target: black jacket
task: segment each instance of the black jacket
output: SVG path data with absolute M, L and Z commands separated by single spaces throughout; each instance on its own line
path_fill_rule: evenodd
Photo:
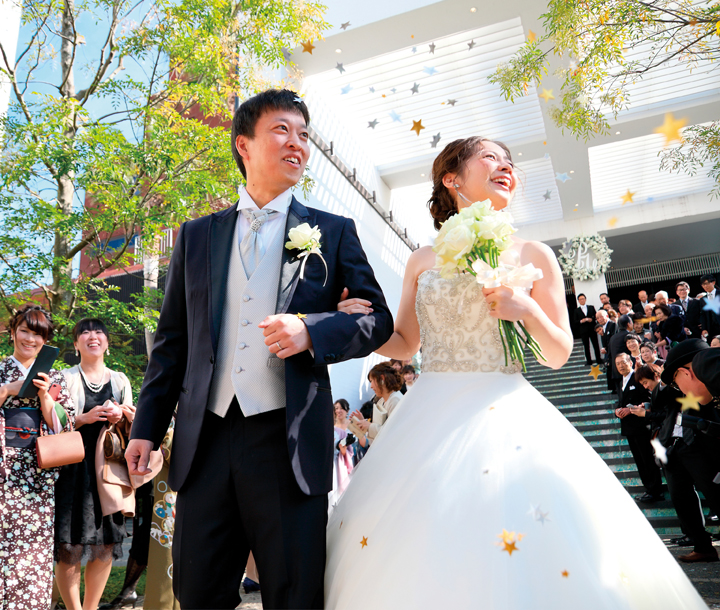
M 327 264 L 328 276 L 324 286 L 326 271 L 320 257 L 312 257 L 305 266 L 304 279 L 299 280 L 300 262 L 296 252 L 283 248 L 281 276 L 275 313 L 302 313 L 313 344 L 314 357 L 307 351 L 285 359 L 287 445 L 292 467 L 301 489 L 309 495 L 327 494 L 332 488 L 333 431 L 333 410 L 328 365 L 368 355 L 387 341 L 393 331 L 393 319 L 360 243 L 353 220 L 303 206 L 293 197 L 289 208 L 285 233 L 302 223 L 318 226 L 322 234 L 322 254 Z M 150 439 L 158 449 L 177 406 L 169 484 L 173 490 L 181 490 L 192 465 L 208 401 L 214 370 L 227 283 L 227 272 L 238 212 L 237 204 L 222 211 L 184 223 L 179 230 L 167 275 L 166 289 L 153 348 L 138 402 L 131 438 Z M 336 310 L 343 287 L 349 287 L 350 296 L 370 300 L 374 313 L 348 315 Z
M 630 352 L 626 345 L 625 338 L 629 334 L 627 330 L 622 329 L 615 332 L 615 333 L 610 339 L 608 345 L 608 351 L 612 368 L 612 378 L 619 379 L 622 377 L 618 372 L 615 363 L 615 359 L 617 355 L 624 352 L 630 355 Z
M 636 379 L 633 372 L 625 388 L 619 397 L 617 407 L 625 407 L 629 405 L 637 406 L 641 405 L 649 400 L 650 394 Z M 630 414 L 621 419 L 621 435 L 626 436 L 643 433 L 647 433 L 650 420 L 634 415 Z
M 578 331 L 580 336 L 588 336 L 593 333 L 596 323 L 596 309 L 591 305 L 587 305 L 587 316 L 583 313 L 582 309 L 578 306 L 574 313 L 574 319 L 578 326 Z M 591 318 L 591 322 L 580 323 L 580 320 L 587 317 Z

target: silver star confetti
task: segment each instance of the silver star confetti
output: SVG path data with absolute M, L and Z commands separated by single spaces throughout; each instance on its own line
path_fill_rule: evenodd
M 447 102 L 447 104 L 454 107 L 457 102 L 457 100 L 455 99 L 449 99 Z
M 375 120 L 368 122 L 368 128 L 370 128 L 374 129 L 379 122 L 377 119 L 373 119 Z
M 549 200 L 551 197 L 551 191 L 548 189 L 543 195 L 545 201 Z
M 412 94 L 420 93 L 419 92 L 419 85 L 418 83 L 414 83 L 413 87 L 411 89 Z
M 346 30 L 351 24 L 350 22 L 344 22 L 346 23 L 342 23 L 340 27 L 341 27 L 342 30 Z
M 434 148 L 436 148 L 441 138 L 441 134 L 439 133 L 432 137 L 431 147 Z
M 431 76 L 437 73 L 437 70 L 433 67 L 425 67 L 424 70 L 424 72 Z
M 393 122 L 401 122 L 401 118 L 399 114 L 398 114 L 393 110 L 392 110 L 389 115 Z
M 429 52 L 430 54 L 434 54 L 436 46 L 434 42 L 432 43 L 430 43 L 429 48 L 430 48 Z
M 341 74 L 345 71 L 344 66 L 343 68 L 343 63 L 338 62 L 336 66 L 336 70 L 337 68 Z
M 472 50 L 475 45 L 476 47 L 476 42 L 475 44 L 474 40 L 473 40 L 466 44 L 468 44 L 469 50 Z

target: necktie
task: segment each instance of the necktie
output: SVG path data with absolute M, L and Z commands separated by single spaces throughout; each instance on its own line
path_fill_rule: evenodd
M 242 209 L 241 212 L 250 224 L 250 227 L 240 244 L 240 256 L 248 278 L 250 278 L 262 258 L 264 251 L 259 233 L 261 227 L 271 216 L 278 213 L 273 210 L 256 210 Z
M 684 311 L 687 311 L 687 300 L 683 300 L 682 302 L 681 300 L 682 306 Z

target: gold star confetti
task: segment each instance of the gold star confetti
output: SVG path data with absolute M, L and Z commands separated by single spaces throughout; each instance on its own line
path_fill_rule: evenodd
M 416 121 L 413 120 L 413 125 L 411 129 L 411 131 L 415 131 L 418 136 L 420 135 L 420 131 L 425 128 L 422 124 L 422 120 Z
M 490 406 L 489 411 L 495 410 L 495 409 L 494 405 L 493 407 L 491 407 Z
M 529 30 L 528 35 L 527 37 L 528 41 L 533 42 L 536 40 L 537 36 L 532 30 Z
M 608 225 L 609 227 L 613 227 L 617 224 L 619 219 L 617 217 L 613 217 L 608 220 Z
M 306 314 L 298 313 L 296 314 L 295 314 L 297 318 L 302 319 L 308 318 Z
M 601 374 L 600 366 L 596 364 L 591 366 L 591 372 L 587 375 L 593 377 L 596 382 L 598 378 Z
M 568 578 L 569 576 L 569 572 L 567 570 L 563 570 L 561 573 L 564 578 Z
M 648 324 L 652 322 L 654 322 L 658 319 L 654 316 L 650 317 L 648 317 L 638 320 L 644 324 Z
M 543 88 L 542 93 L 537 96 L 544 99 L 546 103 L 550 100 L 555 98 L 553 94 L 553 89 L 547 89 Z
M 364 548 L 368 545 L 368 539 L 367 537 L 363 537 L 361 542 L 360 543 L 363 549 Z
M 516 546 L 516 542 L 515 542 L 510 543 L 506 542 L 502 545 L 505 547 L 501 550 L 508 552 L 509 556 L 511 556 L 513 551 L 518 551 L 518 550 Z
M 303 48 L 303 52 L 306 52 L 312 55 L 312 52 L 315 47 L 312 43 L 312 41 L 311 40 L 306 42 L 302 42 L 301 44 Z
M 682 405 L 681 410 L 684 412 L 688 410 L 700 410 L 699 397 L 695 395 L 690 391 L 685 397 L 675 399 Z
M 636 194 L 628 189 L 624 195 L 622 197 L 622 205 L 624 205 L 627 203 L 633 203 L 633 196 Z
M 654 129 L 654 133 L 659 133 L 665 135 L 665 147 L 674 141 L 681 141 L 682 137 L 679 130 L 687 124 L 687 119 L 681 119 L 675 120 L 673 113 L 665 113 L 664 123 L 660 126 Z
M 517 534 L 514 532 L 509 532 L 503 528 L 503 532 L 497 536 L 503 541 L 497 544 L 502 547 L 501 551 L 506 551 L 511 556 L 513 552 L 520 550 L 515 545 L 523 538 L 524 534 Z

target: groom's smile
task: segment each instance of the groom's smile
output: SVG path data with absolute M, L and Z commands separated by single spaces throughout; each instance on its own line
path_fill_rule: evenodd
M 284 110 L 269 110 L 261 115 L 256 124 L 253 136 L 239 135 L 236 140 L 237 150 L 242 157 L 247 171 L 247 190 L 257 205 L 261 207 L 298 182 L 302 175 L 309 157 L 309 135 L 307 125 L 301 113 Z

